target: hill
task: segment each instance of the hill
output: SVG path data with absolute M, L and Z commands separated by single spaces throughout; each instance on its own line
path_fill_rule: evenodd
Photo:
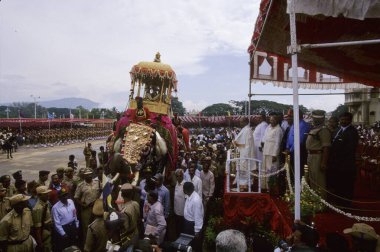
M 94 102 L 88 99 L 82 98 L 62 98 L 64 99 L 60 99 L 48 101 L 40 101 L 39 104 L 40 105 L 47 108 L 65 108 L 74 109 L 78 107 L 79 106 L 81 106 L 86 109 L 90 110 L 99 106 L 99 103 Z

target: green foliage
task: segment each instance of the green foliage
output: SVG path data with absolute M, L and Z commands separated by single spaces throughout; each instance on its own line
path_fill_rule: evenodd
M 234 109 L 231 105 L 223 103 L 217 103 L 219 104 L 214 104 L 210 106 L 207 107 L 201 111 L 202 115 L 207 116 L 224 116 L 228 115 L 228 111 L 232 116 L 234 113 Z
M 252 100 L 251 102 L 251 106 L 250 110 L 252 115 L 256 114 L 260 114 L 262 112 L 271 113 L 269 112 L 286 113 L 290 107 L 292 109 L 292 105 L 278 103 L 276 102 L 264 100 Z M 242 114 L 246 114 L 246 109 L 247 111 L 248 107 L 247 101 L 237 101 L 231 100 L 230 103 L 235 105 L 241 112 L 242 110 Z M 307 112 L 308 110 L 307 108 L 301 105 L 299 107 L 302 112 Z
M 173 113 L 178 113 L 179 116 L 183 116 L 186 112 L 186 110 L 183 106 L 182 102 L 178 100 L 178 97 L 172 97 L 171 102 L 171 106 Z
M 307 222 L 307 218 L 309 218 L 315 216 L 315 214 L 322 212 L 325 210 L 325 206 L 320 202 L 319 197 L 312 195 L 309 190 L 305 189 L 301 191 L 301 219 L 306 222 Z M 285 194 L 284 199 L 289 202 L 291 211 L 294 215 L 294 194 L 288 195 L 290 194 Z
M 346 112 L 350 112 L 348 110 L 348 106 L 341 104 L 332 112 L 332 116 L 339 117 L 339 115 L 340 115 Z

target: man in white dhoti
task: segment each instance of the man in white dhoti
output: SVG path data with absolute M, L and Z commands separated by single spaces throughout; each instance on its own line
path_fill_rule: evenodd
M 278 122 L 277 116 L 273 115 L 270 118 L 270 125 L 266 128 L 263 139 L 262 138 L 263 144 L 262 151 L 263 155 L 263 159 L 262 170 L 261 175 L 264 175 L 269 172 L 274 172 L 278 170 L 280 149 L 281 142 L 283 135 L 283 131 Z M 262 176 L 261 181 L 261 188 L 268 191 L 268 178 Z
M 264 113 L 261 113 L 259 117 L 259 123 L 256 127 L 253 133 L 254 143 L 255 145 L 254 158 L 261 161 L 262 163 L 263 159 L 263 154 L 261 148 L 261 144 L 265 131 L 268 126 L 268 124 L 266 121 L 266 117 Z M 256 161 L 255 164 L 255 169 L 258 169 L 258 166 Z
M 237 146 L 239 150 L 240 154 L 240 158 L 254 158 L 254 144 L 252 126 L 251 128 L 252 122 L 250 124 L 248 118 L 244 118 L 242 121 L 242 125 L 246 125 L 239 133 L 236 137 L 234 141 L 235 146 Z M 242 160 L 236 165 L 240 167 L 239 178 L 239 183 L 242 190 L 248 190 L 248 178 L 250 171 L 252 171 L 254 166 L 254 162 L 250 160 Z

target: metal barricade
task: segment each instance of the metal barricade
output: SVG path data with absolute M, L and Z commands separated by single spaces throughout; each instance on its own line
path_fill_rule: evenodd
M 233 150 L 231 149 L 227 151 L 226 170 L 226 192 L 231 193 L 261 193 L 261 171 L 262 163 L 260 160 L 252 158 L 244 158 L 240 157 L 240 154 L 237 148 Z M 243 162 L 247 162 L 248 182 L 248 191 L 241 191 L 240 184 L 241 180 L 240 177 L 241 169 L 241 165 Z M 236 167 L 236 172 L 235 176 L 236 184 L 236 191 L 231 188 L 231 166 Z M 258 180 L 257 185 L 257 191 L 251 189 L 255 178 Z M 256 162 L 256 169 L 252 169 L 252 162 Z M 258 175 L 255 176 L 254 173 L 257 169 Z

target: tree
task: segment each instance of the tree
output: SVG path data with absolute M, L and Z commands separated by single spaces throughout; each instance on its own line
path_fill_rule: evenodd
M 214 104 L 210 106 L 207 107 L 201 111 L 202 115 L 209 116 L 225 116 L 230 114 L 231 116 L 234 112 L 234 108 L 229 104 L 221 103 L 217 103 L 219 104 Z
M 292 108 L 292 105 L 283 104 L 271 101 L 265 100 L 252 100 L 251 103 L 250 109 L 251 115 L 263 113 L 262 112 L 268 113 L 272 112 L 281 113 L 285 113 L 290 109 L 288 108 Z M 248 109 L 247 102 L 248 101 L 233 101 L 233 100 L 229 102 L 240 108 L 238 109 L 244 114 L 246 114 L 246 109 Z M 299 107 L 302 112 L 307 113 L 308 109 L 301 105 Z
M 341 104 L 332 112 L 332 116 L 339 117 L 339 115 L 344 114 L 342 113 L 348 112 L 348 106 Z
M 171 102 L 171 106 L 173 113 L 178 113 L 178 115 L 182 116 L 186 113 L 186 109 L 183 106 L 182 102 L 178 100 L 178 97 L 172 97 Z

